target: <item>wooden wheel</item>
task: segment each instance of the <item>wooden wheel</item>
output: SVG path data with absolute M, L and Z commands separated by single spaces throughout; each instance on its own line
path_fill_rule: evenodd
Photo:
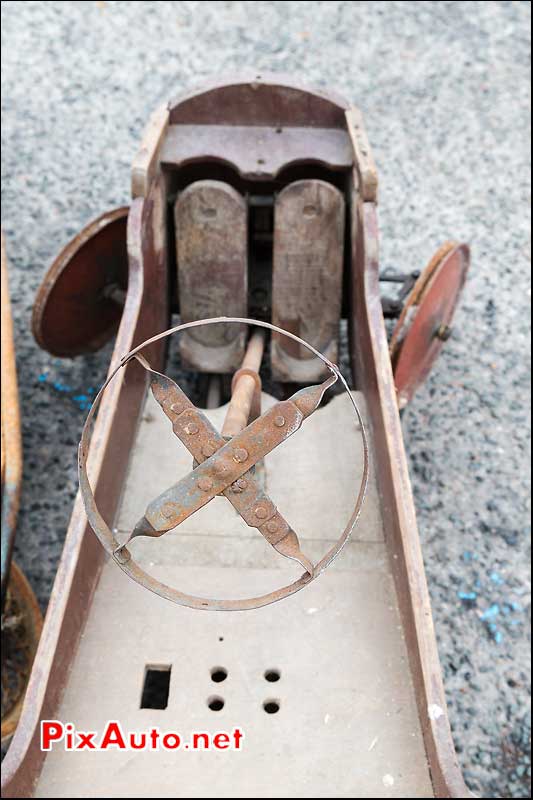
M 38 344 L 53 355 L 70 357 L 97 350 L 113 335 L 121 318 L 128 277 L 128 262 L 126 238 L 128 207 L 121 207 L 107 212 L 91 222 L 66 245 L 51 265 L 37 293 L 33 311 L 32 322 L 33 334 Z
M 420 275 L 408 297 L 393 333 L 390 344 L 390 352 L 399 406 L 401 410 L 409 403 L 418 388 L 428 376 L 445 342 L 451 336 L 451 323 L 459 297 L 465 281 L 470 258 L 468 245 L 448 242 L 440 248 Z

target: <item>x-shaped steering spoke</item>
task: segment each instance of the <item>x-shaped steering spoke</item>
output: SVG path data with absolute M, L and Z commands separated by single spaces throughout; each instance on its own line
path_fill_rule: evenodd
M 300 563 L 309 574 L 313 575 L 314 565 L 301 551 L 297 535 L 259 485 L 252 471 L 253 466 L 300 428 L 303 421 L 317 409 L 325 392 L 338 378 L 334 373 L 322 384 L 303 389 L 284 401 L 278 403 L 228 441 L 216 430 L 208 419 L 189 399 L 176 383 L 164 375 L 152 369 L 142 356 L 136 355 L 137 359 L 150 374 L 151 389 L 156 400 L 172 423 L 173 431 L 190 452 L 198 465 L 187 476 L 164 492 L 148 505 L 144 517 L 138 522 L 129 538 L 119 550 L 137 536 L 160 536 L 174 528 L 219 494 L 224 494 L 249 527 L 255 527 L 279 553 Z

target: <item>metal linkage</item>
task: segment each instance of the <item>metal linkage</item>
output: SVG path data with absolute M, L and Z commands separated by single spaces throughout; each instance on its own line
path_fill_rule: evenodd
M 301 551 L 297 535 L 260 487 L 251 470 L 265 456 L 299 429 L 302 423 L 318 406 L 324 393 L 336 380 L 336 376 L 331 376 L 323 384 L 303 389 L 287 400 L 275 405 L 229 441 L 216 431 L 205 415 L 192 404 L 174 381 L 154 371 L 143 357 L 136 356 L 140 363 L 150 373 L 151 387 L 155 398 L 171 421 L 175 435 L 183 442 L 198 464 L 192 472 L 149 504 L 143 517 L 137 524 L 127 540 L 116 552 L 119 552 L 138 536 L 158 537 L 177 526 L 220 493 L 227 498 L 249 526 L 257 528 L 270 544 L 284 556 L 298 561 L 309 574 L 313 575 L 313 565 Z M 226 420 L 231 419 L 231 404 Z M 237 383 L 247 378 L 245 373 Z
M 344 379 L 336 366 L 303 340 L 269 323 L 241 318 L 216 318 L 181 325 L 148 340 L 124 357 L 97 395 L 85 424 L 79 450 L 79 472 L 81 493 L 89 521 L 102 544 L 126 573 L 146 588 L 174 602 L 197 609 L 242 610 L 260 607 L 286 597 L 304 587 L 328 566 L 345 544 L 358 518 L 366 490 L 368 475 L 368 446 L 359 411 Z M 148 371 L 153 395 L 171 422 L 175 434 L 186 446 L 197 464 L 191 473 L 151 502 L 125 543 L 119 544 L 98 511 L 87 475 L 88 433 L 91 420 L 109 381 L 134 357 Z M 300 428 L 304 420 L 317 409 L 326 390 L 339 379 L 349 394 L 363 440 L 364 463 L 362 481 L 352 515 L 340 538 L 315 565 L 301 552 L 298 537 L 260 486 L 253 469 L 258 462 Z M 133 559 L 127 545 L 138 536 L 160 536 L 172 529 L 220 494 L 226 497 L 248 525 L 256 528 L 279 553 L 300 563 L 306 572 L 290 585 L 256 598 L 233 600 L 214 600 L 195 597 L 161 583 L 144 571 Z M 264 346 L 264 332 L 253 332 L 242 368 L 235 374 L 232 399 L 223 430 L 235 433 L 219 433 L 204 414 L 193 405 L 177 384 L 166 376 L 153 370 L 139 351 L 155 341 L 178 331 L 204 324 L 212 325 L 221 322 L 255 325 L 287 335 L 319 357 L 330 368 L 331 376 L 321 384 L 305 388 L 253 419 L 254 413 L 260 413 L 257 401 L 259 386 L 257 375 Z M 249 416 L 254 420 L 246 426 Z
M 397 298 L 388 297 L 388 296 L 382 298 L 382 305 L 384 317 L 388 319 L 397 319 L 400 315 L 404 306 L 405 300 L 413 288 L 420 275 L 419 269 L 408 273 L 400 273 L 384 272 L 380 274 L 379 282 L 388 283 L 401 284 Z
M 259 370 L 264 350 L 265 330 L 256 329 L 251 335 L 241 367 L 235 374 L 232 381 L 232 395 L 228 411 L 221 432 L 223 436 L 228 437 L 234 436 L 244 429 L 249 422 L 257 418 L 261 411 L 261 381 L 259 375 Z

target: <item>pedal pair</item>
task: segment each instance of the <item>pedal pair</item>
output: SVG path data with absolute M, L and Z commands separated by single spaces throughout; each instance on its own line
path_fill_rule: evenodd
M 310 179 L 290 183 L 270 200 L 273 211 L 272 231 L 263 231 L 263 237 L 272 241 L 271 322 L 303 338 L 334 363 L 337 358 L 344 252 L 345 208 L 343 195 L 335 186 L 322 180 Z M 249 269 L 254 269 L 254 234 L 249 229 L 249 201 L 227 182 L 203 180 L 192 184 L 179 194 L 174 207 L 179 304 L 182 322 L 220 316 L 249 317 Z M 181 355 L 186 365 L 200 371 L 221 373 L 235 371 L 240 365 L 244 354 L 246 331 L 238 326 L 220 324 L 185 331 L 180 338 Z M 273 378 L 280 381 L 306 383 L 322 378 L 325 364 L 297 344 L 273 334 L 271 348 L 271 365 Z

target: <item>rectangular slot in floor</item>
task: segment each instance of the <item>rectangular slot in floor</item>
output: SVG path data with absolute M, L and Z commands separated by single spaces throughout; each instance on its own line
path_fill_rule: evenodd
M 144 709 L 165 709 L 168 704 L 169 689 L 170 683 L 171 666 L 147 665 L 145 669 L 144 676 L 140 707 Z

